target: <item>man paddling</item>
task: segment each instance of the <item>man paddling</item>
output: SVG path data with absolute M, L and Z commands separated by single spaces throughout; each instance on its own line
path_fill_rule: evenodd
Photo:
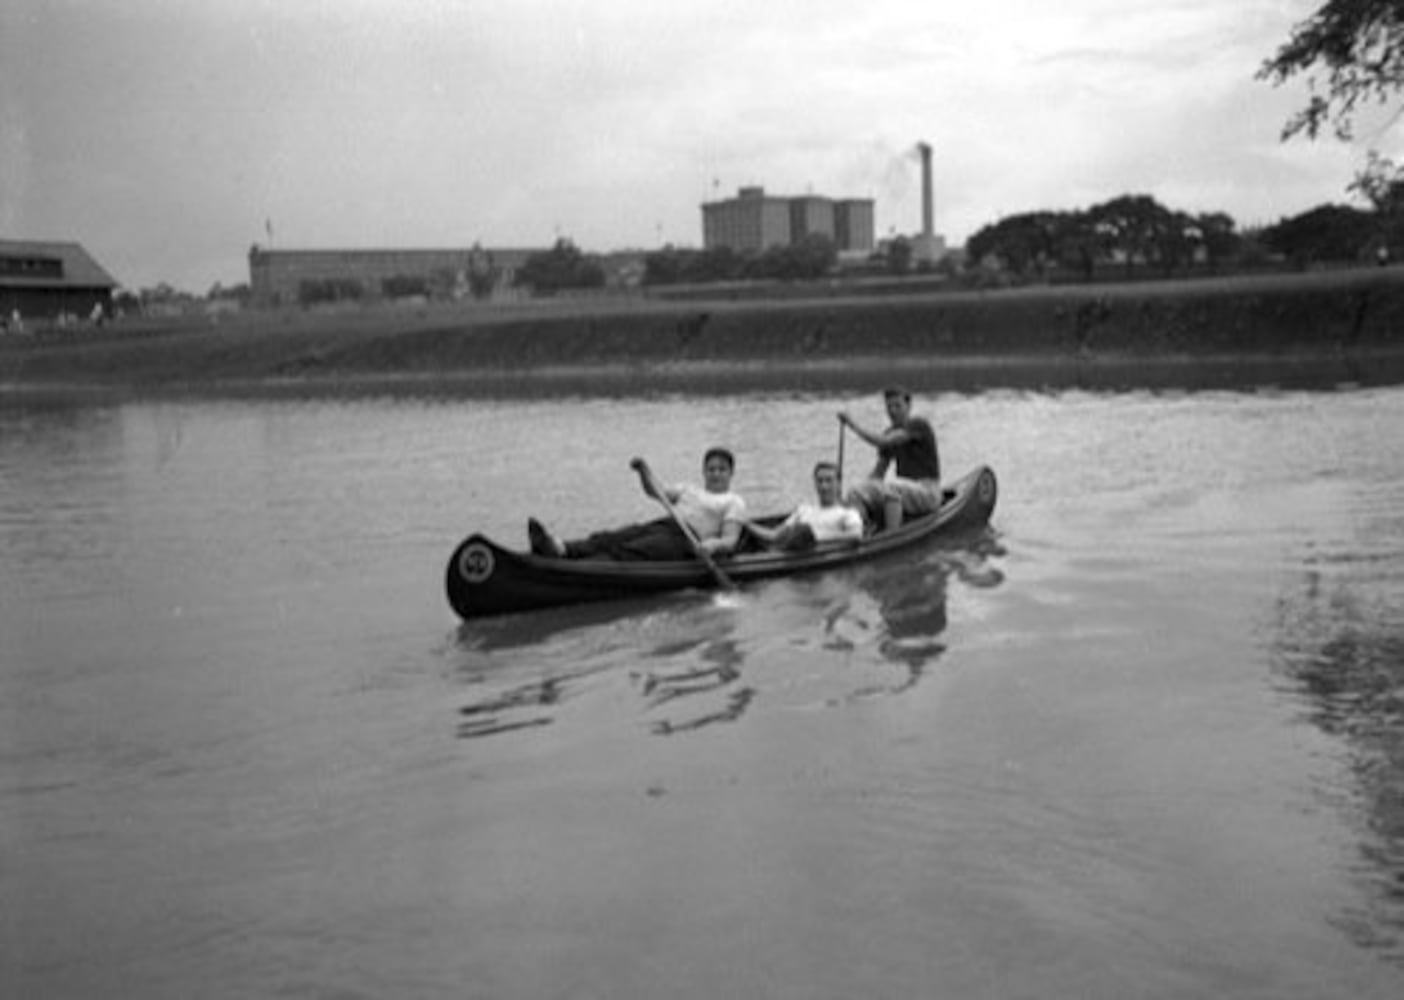
M 814 466 L 813 477 L 817 503 L 800 503 L 787 518 L 773 529 L 749 520 L 744 527 L 769 547 L 789 551 L 796 551 L 812 548 L 816 543 L 839 540 L 860 541 L 863 535 L 863 520 L 857 511 L 840 503 L 839 467 L 832 461 L 821 461 Z
M 703 461 L 703 488 L 688 484 L 662 488 L 662 494 L 696 535 L 700 548 L 710 556 L 732 552 L 738 543 L 746 510 L 743 498 L 730 489 L 736 460 L 727 448 L 712 447 L 705 453 Z M 582 539 L 563 542 L 535 518 L 528 519 L 528 534 L 532 552 L 537 555 L 573 559 L 608 559 L 622 561 L 655 560 L 691 560 L 697 558 L 694 548 L 672 516 L 594 533 Z M 658 500 L 647 464 L 637 457 L 629 463 L 638 474 L 645 494 Z
M 872 523 L 881 515 L 883 528 L 890 530 L 900 526 L 905 516 L 917 516 L 936 511 L 941 503 L 940 464 L 935 432 L 928 420 L 911 415 L 911 394 L 902 387 L 888 387 L 883 394 L 890 425 L 883 431 L 873 431 L 860 427 L 845 410 L 838 414 L 839 421 L 878 450 L 877 461 L 868 479 L 855 486 L 845 498 L 845 503 L 861 508 Z M 895 463 L 895 475 L 888 480 L 887 472 Z

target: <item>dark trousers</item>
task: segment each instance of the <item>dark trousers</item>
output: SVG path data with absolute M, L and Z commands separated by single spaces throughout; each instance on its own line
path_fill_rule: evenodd
M 682 531 L 670 517 L 594 533 L 585 538 L 564 543 L 567 557 L 578 559 L 600 558 L 624 561 L 657 560 L 686 560 L 695 558 L 695 554 Z

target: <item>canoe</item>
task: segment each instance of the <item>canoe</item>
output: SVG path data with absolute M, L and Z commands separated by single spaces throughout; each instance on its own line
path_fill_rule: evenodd
M 599 559 L 571 560 L 506 549 L 481 534 L 473 534 L 458 545 L 446 566 L 446 591 L 449 604 L 463 620 L 542 609 L 560 605 L 634 597 L 693 588 L 714 588 L 715 580 L 704 564 L 694 560 L 625 562 Z M 982 465 L 946 488 L 941 508 L 932 514 L 909 520 L 893 531 L 878 531 L 859 542 L 845 541 L 825 542 L 803 552 L 756 551 L 739 553 L 720 562 L 727 576 L 737 583 L 828 570 L 903 550 L 937 537 L 958 535 L 985 527 L 998 499 L 994 471 Z M 773 524 L 784 518 L 784 514 L 757 520 Z

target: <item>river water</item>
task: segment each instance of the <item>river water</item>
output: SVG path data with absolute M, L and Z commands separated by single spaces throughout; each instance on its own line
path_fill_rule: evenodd
M 915 408 L 935 421 L 950 475 L 987 462 L 1000 476 L 1001 498 L 988 534 L 819 577 L 765 582 L 724 601 L 702 592 L 459 626 L 441 593 L 447 555 L 473 529 L 522 547 L 529 513 L 565 533 L 656 515 L 626 465 L 639 453 L 668 481 L 695 476 L 705 445 L 725 442 L 739 454 L 736 485 L 760 511 L 804 497 L 813 460 L 835 455 L 840 406 L 881 422 L 880 398 L 837 391 L 627 398 L 478 399 L 432 396 L 111 401 L 10 396 L 0 409 L 0 995 L 17 997 L 1109 997 L 1400 997 L 1404 983 L 1404 388 L 918 393 Z M 873 456 L 850 435 L 844 460 L 851 479 Z

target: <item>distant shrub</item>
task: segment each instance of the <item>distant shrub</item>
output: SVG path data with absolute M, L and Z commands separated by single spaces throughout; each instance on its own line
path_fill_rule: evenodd
M 390 299 L 397 299 L 421 296 L 428 297 L 430 289 L 428 280 L 422 277 L 414 276 L 398 275 L 383 279 L 381 283 L 381 292 L 384 297 Z
M 334 279 L 305 279 L 300 282 L 298 299 L 300 304 L 304 306 L 347 300 L 358 301 L 363 297 L 363 288 L 359 282 L 351 279 Z
M 513 283 L 519 286 L 528 286 L 537 294 L 549 296 L 560 290 L 599 288 L 605 286 L 606 276 L 597 259 L 584 254 L 567 239 L 561 238 L 550 250 L 531 254 L 517 272 Z

